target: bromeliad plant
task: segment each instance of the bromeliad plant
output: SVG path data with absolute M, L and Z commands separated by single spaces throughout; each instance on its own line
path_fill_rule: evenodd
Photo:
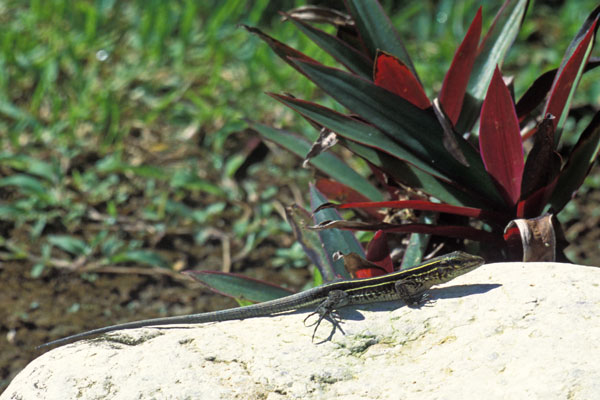
M 528 7 L 528 0 L 507 0 L 500 9 L 487 33 L 482 37 L 482 9 L 478 10 L 445 76 L 440 93 L 432 101 L 426 94 L 417 71 L 390 21 L 377 1 L 346 0 L 347 14 L 324 8 L 309 6 L 283 13 L 284 17 L 344 66 L 344 70 L 326 66 L 253 27 L 244 27 L 266 42 L 282 59 L 309 79 L 348 110 L 347 114 L 286 94 L 270 94 L 275 99 L 298 112 L 321 132 L 309 152 L 310 143 L 288 132 L 252 122 L 251 126 L 267 138 L 302 156 L 330 179 L 319 179 L 311 189 L 312 206 L 319 237 L 297 227 L 309 217 L 297 209 L 292 219 L 298 238 L 316 263 L 326 258 L 333 269 L 320 269 L 326 280 L 346 273 L 329 254 L 333 251 L 354 254 L 343 258 L 346 266 L 356 276 L 372 276 L 393 269 L 387 242 L 391 233 L 411 233 L 402 265 L 412 264 L 424 255 L 430 235 L 474 242 L 489 259 L 552 260 L 563 257 L 564 240 L 555 215 L 561 211 L 582 183 L 597 155 L 600 141 L 600 112 L 595 115 L 571 151 L 562 156 L 557 152 L 574 92 L 584 72 L 596 67 L 600 62 L 590 57 L 595 42 L 600 6 L 590 14 L 568 48 L 559 68 L 542 74 L 515 104 L 507 79 L 501 74 L 501 65 L 520 28 Z M 346 173 L 339 158 L 324 150 L 336 144 L 343 146 L 368 163 L 375 177 L 370 181 Z M 424 212 L 419 221 L 412 223 L 389 222 L 377 208 L 408 209 Z M 357 230 L 377 232 L 367 247 L 366 254 L 352 236 L 342 236 Z M 335 209 L 355 209 L 361 220 L 341 220 Z M 316 27 L 320 23 L 334 24 L 337 32 L 334 36 Z M 325 255 L 319 253 L 314 241 L 322 240 L 326 249 Z M 385 196 L 372 185 L 375 179 L 386 192 Z M 337 236 L 337 241 L 323 235 Z
M 451 224 L 400 224 L 386 223 L 372 214 L 367 221 L 331 221 L 318 224 L 317 229 L 380 230 L 387 232 L 414 232 L 479 241 L 491 256 L 515 259 L 522 256 L 511 246 L 516 236 L 523 244 L 522 255 L 526 260 L 554 258 L 554 250 L 563 246 L 557 221 L 548 216 L 561 211 L 582 182 L 597 154 L 600 131 L 600 113 L 594 117 L 564 161 L 557 151 L 573 94 L 584 72 L 598 65 L 590 56 L 595 40 L 599 9 L 593 11 L 569 46 L 559 68 L 541 75 L 516 104 L 499 68 L 518 31 L 528 6 L 525 0 L 508 0 L 503 5 L 486 35 L 482 38 L 482 10 L 478 10 L 446 74 L 438 97 L 431 102 L 422 86 L 417 72 L 390 22 L 376 1 L 346 1 L 349 15 L 342 17 L 330 10 L 307 8 L 293 10 L 283 16 L 344 65 L 347 71 L 326 66 L 292 49 L 254 28 L 247 28 L 261 37 L 286 61 L 350 111 L 348 115 L 288 95 L 270 94 L 276 99 L 297 111 L 322 131 L 311 153 L 316 154 L 327 147 L 320 143 L 336 141 L 367 161 L 391 197 L 389 201 L 364 201 L 321 205 L 316 211 L 329 207 L 361 209 L 389 207 L 438 212 L 473 219 Z M 338 25 L 338 32 L 335 37 L 315 27 L 314 22 L 323 20 Z M 414 194 L 407 200 L 394 199 L 398 185 L 411 188 Z M 334 197 L 327 184 L 317 182 L 319 189 L 329 197 Z M 344 193 L 363 192 L 350 182 L 343 182 L 349 187 Z M 259 131 L 272 138 L 273 133 L 254 123 Z

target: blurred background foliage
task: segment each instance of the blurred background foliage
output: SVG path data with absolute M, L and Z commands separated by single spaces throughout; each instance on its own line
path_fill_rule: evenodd
M 260 27 L 284 42 L 326 63 L 328 58 L 288 23 L 278 23 L 277 11 L 306 3 L 299 1 L 234 0 L 130 1 L 3 0 L 0 4 L 0 133 L 0 221 L 0 256 L 2 260 L 26 260 L 34 276 L 40 276 L 46 267 L 60 267 L 87 272 L 114 265 L 146 265 L 177 270 L 192 267 L 222 269 L 224 260 L 212 257 L 220 246 L 227 255 L 225 269 L 245 258 L 265 240 L 276 245 L 261 258 L 268 265 L 307 265 L 298 248 L 292 246 L 289 230 L 281 217 L 284 201 L 300 201 L 311 172 L 298 167 L 297 161 L 272 147 L 269 153 L 253 134 L 245 133 L 244 116 L 278 126 L 288 126 L 314 136 L 310 127 L 262 93 L 266 91 L 286 91 L 307 99 L 321 96 L 310 83 L 274 57 L 268 48 L 236 25 L 243 23 Z M 455 49 L 480 1 L 382 1 L 406 43 L 430 96 L 436 95 Z M 558 64 L 568 43 L 594 5 L 593 1 L 572 2 L 538 1 L 531 4 L 525 24 L 504 68 L 505 74 L 518 71 L 515 91 L 517 98 L 540 73 Z M 586 74 L 574 105 L 598 104 L 600 93 L 599 73 Z M 484 2 L 484 27 L 489 24 L 501 2 Z M 570 124 L 586 123 L 590 112 L 574 120 Z M 340 8 L 342 1 L 316 2 Z M 577 217 L 577 210 L 570 208 L 567 218 Z M 590 177 L 590 185 L 597 186 L 597 178 Z
M 0 0 L 0 249 L 0 272 L 4 288 L 0 291 L 2 330 L 1 389 L 33 354 L 23 351 L 43 342 L 47 334 L 30 336 L 36 330 L 53 330 L 54 337 L 115 322 L 109 311 L 85 309 L 90 320 L 62 328 L 65 319 L 77 313 L 81 304 L 66 293 L 64 276 L 75 277 L 71 286 L 90 292 L 91 304 L 106 296 L 92 293 L 90 282 L 101 288 L 120 286 L 115 279 L 101 284 L 102 272 L 178 277 L 177 271 L 191 268 L 236 271 L 299 289 L 308 281 L 307 262 L 283 218 L 283 207 L 293 202 L 305 203 L 311 171 L 301 168 L 301 161 L 245 129 L 244 117 L 314 137 L 317 133 L 299 117 L 265 95 L 264 91 L 286 92 L 336 108 L 312 84 L 278 59 L 260 40 L 237 26 L 241 23 L 258 27 L 287 44 L 330 65 L 336 65 L 289 23 L 280 23 L 277 12 L 307 3 L 299 0 L 174 0 Z M 436 95 L 454 52 L 480 3 L 483 7 L 485 30 L 502 2 L 465 0 L 383 1 L 411 55 L 430 97 Z M 567 46 L 595 4 L 594 0 L 569 1 L 532 1 L 524 25 L 503 69 L 506 74 L 519 71 L 515 89 L 517 98 L 539 74 L 558 65 Z M 580 201 L 570 204 L 563 214 L 569 240 L 577 246 L 566 250 L 573 261 L 598 264 L 597 204 L 600 181 L 597 166 L 580 192 Z M 564 133 L 581 131 L 600 103 L 600 70 L 585 74 Z M 156 307 L 143 315 L 144 303 L 134 306 L 122 301 L 130 310 L 125 319 L 157 316 Z M 202 312 L 198 309 L 164 307 L 161 302 L 160 313 Z M 342 0 L 312 2 L 342 8 Z M 358 160 L 348 162 L 360 172 L 367 168 Z M 45 299 L 28 298 L 51 287 Z M 139 292 L 117 289 L 127 297 Z

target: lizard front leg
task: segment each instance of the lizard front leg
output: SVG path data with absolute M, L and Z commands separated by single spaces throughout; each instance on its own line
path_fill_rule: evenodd
M 313 341 L 318 328 L 323 319 L 327 318 L 331 321 L 335 328 L 339 328 L 343 334 L 343 330 L 340 325 L 341 318 L 340 317 L 336 310 L 349 304 L 349 296 L 344 290 L 331 290 L 326 297 L 319 305 L 316 309 L 305 318 L 304 322 L 305 326 L 311 326 L 316 325 L 313 332 L 312 339 Z M 306 325 L 306 321 L 313 315 L 319 315 L 318 320 L 314 323 L 310 325 Z

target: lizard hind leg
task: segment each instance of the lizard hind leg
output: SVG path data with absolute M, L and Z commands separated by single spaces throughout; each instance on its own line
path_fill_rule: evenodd
M 304 319 L 304 325 L 308 327 L 315 326 L 312 336 L 312 341 L 313 341 L 318 328 L 323 319 L 327 319 L 331 321 L 333 325 L 333 332 L 337 327 L 344 335 L 344 332 L 340 325 L 342 320 L 340 316 L 336 311 L 337 309 L 347 305 L 349 302 L 348 294 L 342 290 L 333 290 L 328 293 L 327 298 L 321 302 L 317 308 Z M 318 315 L 318 320 L 309 325 L 305 324 L 307 320 L 314 315 Z
M 410 307 L 418 307 L 422 305 L 426 302 L 428 296 L 424 292 L 423 288 L 421 284 L 405 280 L 400 280 L 395 283 L 395 289 L 401 299 Z

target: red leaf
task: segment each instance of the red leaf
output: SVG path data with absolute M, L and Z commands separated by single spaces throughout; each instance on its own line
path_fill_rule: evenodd
M 518 218 L 532 218 L 540 215 L 552 195 L 558 181 L 558 175 L 556 175 L 554 179 L 549 183 L 530 194 L 527 198 L 518 202 L 517 207 L 517 212 L 516 214 Z
M 383 275 L 387 273 L 387 271 L 378 265 L 365 259 L 354 252 L 347 253 L 349 254 L 342 255 L 345 269 L 353 279 L 368 278 Z
M 498 67 L 496 67 L 482 106 L 480 122 L 480 134 L 479 141 L 481 154 L 486 170 L 495 180 L 508 205 L 514 207 L 519 199 L 524 165 L 523 151 L 519 126 L 514 104 L 509 91 L 503 80 Z
M 376 58 L 374 72 L 374 83 L 379 86 L 394 93 L 422 109 L 426 109 L 430 107 L 431 103 L 418 80 L 411 71 L 404 63 L 394 56 L 378 50 Z
M 430 211 L 446 213 L 491 221 L 495 221 L 505 223 L 507 219 L 503 215 L 490 211 L 469 207 L 456 206 L 440 203 L 435 203 L 423 200 L 397 200 L 399 201 L 365 202 L 338 204 L 327 203 L 323 204 L 314 211 L 315 213 L 321 209 L 333 207 L 337 209 L 360 208 L 396 208 L 403 209 L 405 208 L 424 211 Z
M 383 230 L 389 232 L 407 232 L 428 234 L 463 239 L 467 239 L 475 241 L 480 241 L 493 242 L 498 241 L 498 237 L 491 233 L 468 226 L 451 225 L 443 226 L 444 225 L 433 226 L 425 224 L 407 224 L 392 228 Z
M 440 102 L 444 111 L 451 121 L 454 126 L 458 120 L 464 97 L 469 80 L 471 71 L 476 58 L 482 27 L 482 15 L 480 6 L 461 44 L 455 54 L 451 65 L 445 76 L 441 91 L 439 97 Z
M 585 35 L 577 45 L 568 59 L 564 60 L 553 83 L 549 98 L 544 109 L 543 116 L 549 113 L 555 116 L 554 127 L 562 127 L 566 113 L 565 107 L 569 101 L 575 88 L 579 81 L 582 66 L 585 65 L 591 53 L 590 44 L 595 37 L 599 8 L 597 8 L 590 16 L 572 43 L 570 47 L 575 44 L 578 38 L 585 32 Z M 557 146 L 560 130 L 555 133 L 555 144 Z M 568 48 L 567 52 L 572 49 Z M 586 31 L 586 24 L 588 26 Z
M 539 106 L 546 97 L 548 93 L 551 89 L 558 69 L 554 69 L 541 74 L 520 98 L 515 106 L 520 123 L 534 111 Z M 586 64 L 584 69 L 584 73 L 594 69 L 600 65 L 600 59 L 596 58 L 590 58 Z M 533 133 L 529 133 L 523 136 L 523 141 L 532 135 Z
M 523 249 L 521 239 L 520 231 L 518 227 L 514 225 L 511 225 L 506 228 L 503 236 L 508 252 L 510 260 L 522 260 L 523 253 Z
M 334 199 L 338 201 L 369 201 L 368 198 L 359 193 L 353 189 L 334 180 L 329 179 L 325 178 L 321 178 L 317 180 L 316 185 L 320 192 L 326 196 L 327 198 Z
M 518 205 L 517 210 L 517 216 L 520 218 L 532 218 L 538 216 L 541 212 L 552 194 L 556 181 L 561 169 L 562 161 L 560 154 L 555 151 L 554 140 L 554 116 L 547 116 L 538 126 L 536 131 L 534 144 L 528 155 L 524 168 L 521 190 L 521 200 Z
M 386 234 L 382 231 L 377 231 L 372 239 L 369 243 L 366 250 L 366 259 L 378 265 L 384 269 L 388 273 L 394 272 L 394 268 L 387 243 L 387 238 Z
M 307 227 L 314 230 L 333 229 L 371 231 L 381 230 L 385 232 L 404 233 L 422 233 L 477 241 L 496 242 L 501 242 L 501 238 L 496 234 L 468 226 L 456 225 L 437 225 L 421 224 L 417 223 L 413 224 L 392 224 L 380 222 L 376 223 L 361 222 L 359 221 L 332 220 L 320 222 L 318 225 Z
M 549 90 L 556 75 L 557 70 L 553 69 L 540 75 L 520 98 L 515 106 L 519 120 L 522 121 L 529 116 L 531 112 L 535 110 L 546 97 Z
M 349 187 L 331 179 L 322 178 L 317 180 L 316 185 L 317 189 L 329 199 L 331 199 L 342 202 L 368 202 L 369 199 L 353 189 L 349 188 Z M 375 210 L 370 209 L 371 210 L 364 210 L 370 215 L 380 221 L 384 216 Z

